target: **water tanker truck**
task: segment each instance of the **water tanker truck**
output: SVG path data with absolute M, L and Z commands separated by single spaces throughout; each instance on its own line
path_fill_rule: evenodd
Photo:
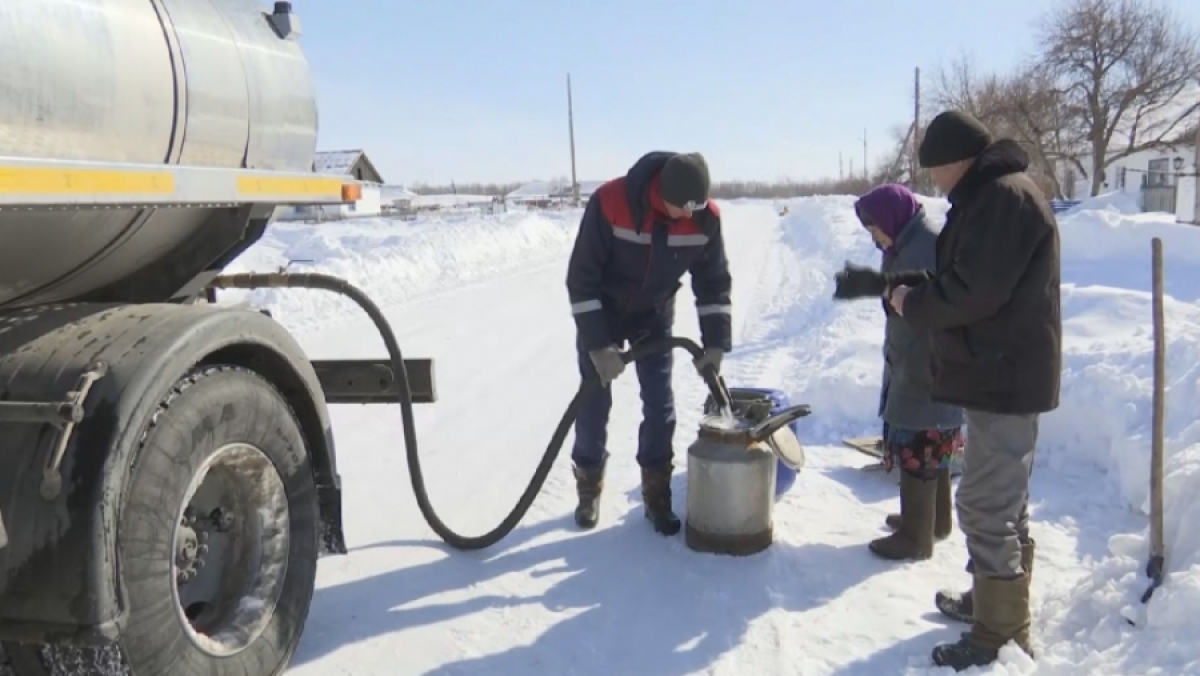
M 286 1 L 264 8 L 255 0 L 3 0 L 0 10 L 0 524 L 0 671 L 24 675 L 267 676 L 283 672 L 306 623 L 319 555 L 345 552 L 340 513 L 341 493 L 327 403 L 422 403 L 434 400 L 432 362 L 383 360 L 311 361 L 281 324 L 252 307 L 215 303 L 215 287 L 289 285 L 284 274 L 221 276 L 222 269 L 260 238 L 279 206 L 351 203 L 360 187 L 347 177 L 313 174 L 318 117 L 309 69 L 299 46 L 300 22 Z M 337 284 L 315 275 L 308 283 L 337 291 Z

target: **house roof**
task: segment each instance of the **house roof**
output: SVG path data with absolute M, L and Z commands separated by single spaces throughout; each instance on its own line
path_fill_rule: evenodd
M 399 199 L 406 199 L 410 200 L 415 199 L 417 195 L 403 186 L 391 185 L 385 185 L 381 187 L 381 198 L 386 201 L 391 201 Z
M 601 180 L 588 180 L 586 181 L 579 181 L 579 191 L 581 196 L 585 196 L 593 194 L 598 188 L 607 181 Z M 555 193 L 555 196 L 568 196 L 572 194 L 572 190 L 569 183 L 559 191 Z
M 314 155 L 313 173 L 338 174 L 350 175 L 354 167 L 361 161 L 375 180 L 375 182 L 384 183 L 381 175 L 362 149 L 354 149 L 350 150 L 320 151 Z
M 1141 138 L 1154 137 L 1165 133 L 1164 139 L 1171 145 L 1191 145 L 1195 139 L 1195 124 L 1186 118 L 1193 118 L 1200 113 L 1200 84 L 1186 87 L 1168 103 L 1152 113 L 1136 121 Z M 1135 120 L 1127 119 L 1118 126 L 1114 141 L 1122 135 L 1128 133 Z
M 548 197 L 555 192 L 554 187 L 548 181 L 534 181 L 522 185 L 507 194 L 506 198 L 543 198 Z

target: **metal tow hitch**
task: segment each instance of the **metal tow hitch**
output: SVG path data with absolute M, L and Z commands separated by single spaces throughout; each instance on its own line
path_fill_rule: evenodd
M 45 500 L 53 500 L 62 493 L 62 479 L 59 469 L 72 433 L 76 425 L 84 419 L 84 403 L 93 384 L 107 374 L 107 364 L 103 362 L 94 362 L 81 374 L 74 388 L 66 394 L 64 400 L 55 402 L 36 402 L 8 401 L 0 402 L 0 422 L 50 424 L 60 429 L 55 447 L 44 466 L 40 493 Z
M 86 399 L 93 384 L 107 374 L 107 363 L 97 362 L 81 374 L 75 388 L 67 393 L 65 401 L 59 405 L 65 409 L 69 409 L 71 414 L 62 424 L 55 449 L 44 468 L 40 493 L 45 500 L 53 500 L 61 494 L 63 482 L 60 467 L 71 435 L 76 425 L 84 419 L 83 403 Z

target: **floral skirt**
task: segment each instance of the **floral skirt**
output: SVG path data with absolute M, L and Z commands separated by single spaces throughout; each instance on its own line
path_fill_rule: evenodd
M 939 430 L 908 430 L 889 426 L 884 429 L 885 451 L 883 459 L 886 470 L 890 472 L 896 466 L 917 477 L 928 480 L 935 478 L 938 471 L 948 469 L 956 458 L 960 458 L 964 448 L 964 438 L 961 427 Z

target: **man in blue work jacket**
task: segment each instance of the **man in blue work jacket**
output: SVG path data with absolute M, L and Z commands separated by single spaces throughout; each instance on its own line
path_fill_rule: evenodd
M 605 386 L 584 403 L 576 420 L 573 459 L 579 502 L 574 519 L 583 529 L 596 526 L 607 457 L 607 425 L 612 402 L 610 384 L 625 368 L 619 353 L 626 343 L 637 345 L 671 336 L 674 317 L 674 300 L 684 272 L 690 272 L 705 354 L 694 363 L 699 371 L 710 365 L 719 370 L 723 354 L 731 349 L 731 281 L 721 231 L 721 220 L 717 206 L 709 200 L 710 178 L 707 163 L 699 153 L 648 152 L 625 175 L 604 183 L 588 201 L 570 260 L 566 283 L 577 332 L 578 362 L 583 379 L 597 374 Z M 673 358 L 669 349 L 634 362 L 644 407 L 636 457 L 642 472 L 642 492 L 645 515 L 658 533 L 670 536 L 680 531 L 680 520 L 672 510 L 670 481 L 673 467 L 673 439 L 676 423 L 671 377 Z

